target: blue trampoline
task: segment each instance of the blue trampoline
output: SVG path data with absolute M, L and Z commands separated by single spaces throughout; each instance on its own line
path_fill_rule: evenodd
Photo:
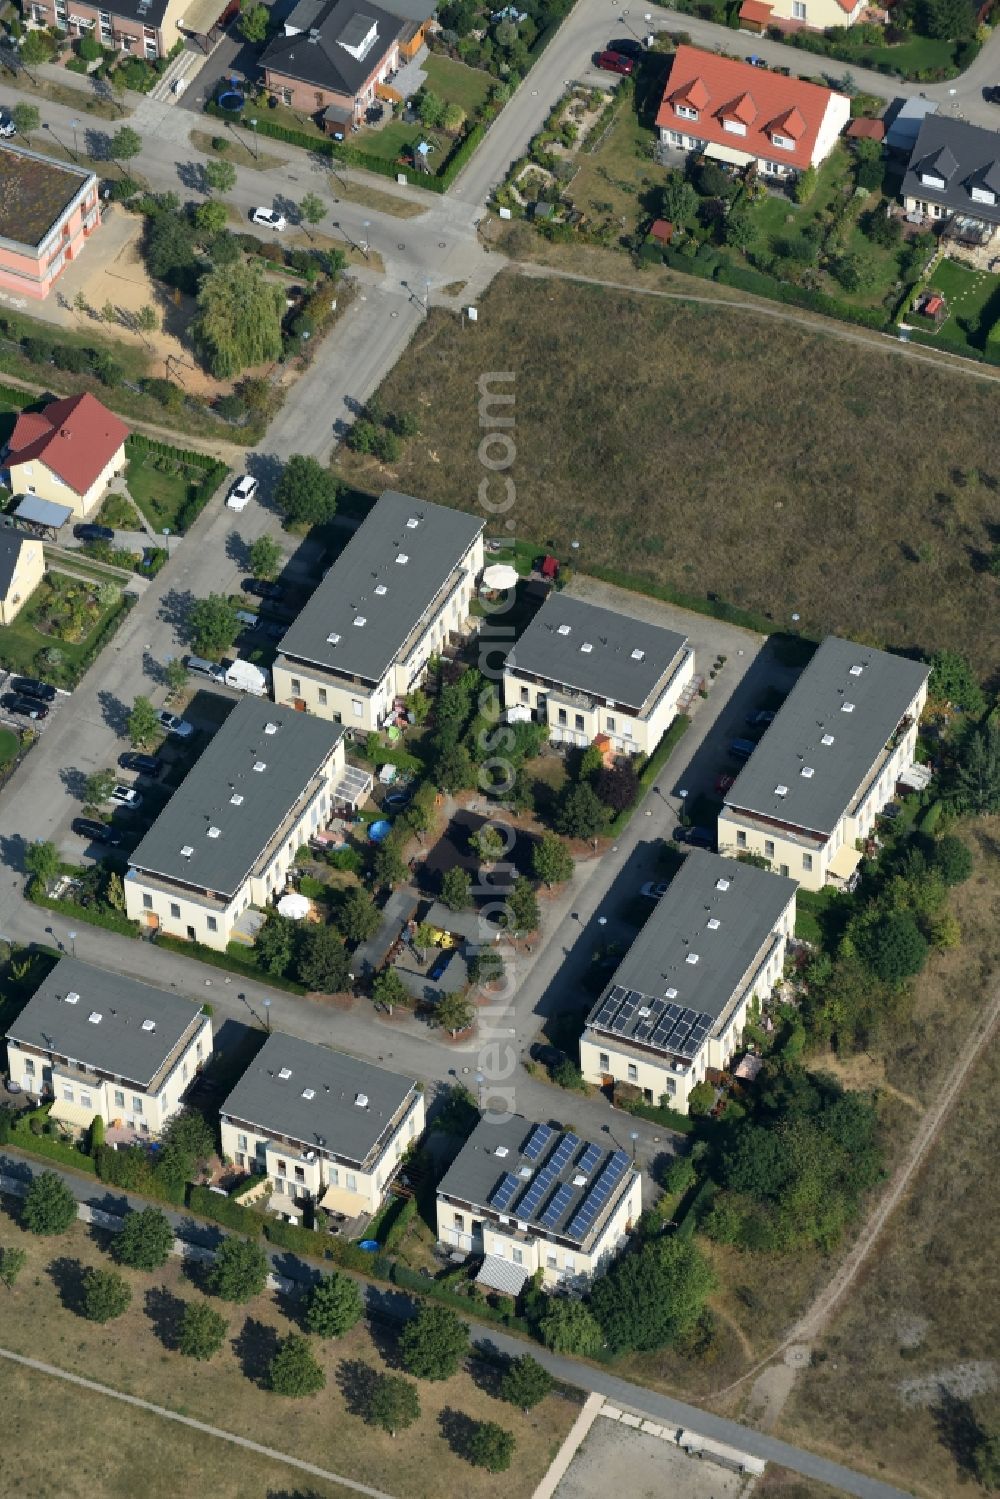
M 391 830 L 392 825 L 390 821 L 385 819 L 381 819 L 371 824 L 368 831 L 369 840 L 374 843 L 380 843 L 388 837 Z

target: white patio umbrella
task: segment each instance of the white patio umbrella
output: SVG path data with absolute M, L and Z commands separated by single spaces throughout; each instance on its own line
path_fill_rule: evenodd
M 296 893 L 291 893 L 282 897 L 278 903 L 277 908 L 279 914 L 294 920 L 299 920 L 308 915 L 311 908 L 310 900 L 302 894 Z
M 518 575 L 516 570 L 512 565 L 496 563 L 489 566 L 484 570 L 482 578 L 483 585 L 488 588 L 500 590 L 514 587 L 518 580 Z

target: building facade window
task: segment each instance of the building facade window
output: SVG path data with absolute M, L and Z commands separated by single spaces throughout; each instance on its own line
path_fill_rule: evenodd
M 766 839 L 764 843 L 764 852 L 766 858 L 774 858 L 775 846 L 774 841 L 770 839 Z
M 290 682 L 291 694 L 296 697 L 301 697 L 301 680 L 293 677 Z
M 318 700 L 319 706 L 327 706 L 328 698 L 327 689 L 323 688 L 318 688 Z
M 736 837 L 737 847 L 746 849 L 747 845 L 747 836 L 745 831 L 738 831 Z
M 804 872 L 812 872 L 813 868 L 813 856 L 808 853 L 803 853 L 803 868 Z
M 210 932 L 218 932 L 218 924 L 217 919 L 213 916 L 207 916 L 207 927 Z
M 123 1091 L 116 1089 L 113 1094 L 114 1102 L 115 1107 L 124 1108 L 125 1104 L 125 1095 Z
M 170 913 L 172 918 L 179 919 L 181 914 L 180 905 L 175 902 L 171 902 L 170 907 Z
M 629 1062 L 628 1067 L 628 1081 L 633 1083 L 638 1081 L 638 1074 L 637 1065 Z
M 353 1192 L 357 1192 L 357 1183 L 356 1174 L 348 1172 L 346 1175 L 346 1186 L 348 1191 Z
M 152 895 L 148 893 L 143 893 L 143 909 L 152 909 L 153 903 Z
M 610 1059 L 609 1054 L 605 1052 L 601 1052 L 599 1055 L 599 1066 L 602 1071 L 605 1072 L 609 1071 L 610 1065 Z
M 141 1116 L 144 1112 L 142 1099 L 136 1096 L 133 1100 L 133 1112 L 137 1115 Z

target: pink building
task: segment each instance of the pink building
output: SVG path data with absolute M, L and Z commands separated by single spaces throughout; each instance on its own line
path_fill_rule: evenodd
M 43 300 L 66 265 L 80 254 L 87 238 L 100 224 L 97 177 L 87 169 L 58 162 L 32 151 L 0 144 L 0 286 L 18 295 Z

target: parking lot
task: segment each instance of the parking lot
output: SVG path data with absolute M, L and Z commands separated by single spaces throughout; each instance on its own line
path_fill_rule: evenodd
M 29 680 L 0 667 L 0 724 L 19 732 L 28 727 L 38 734 L 44 734 L 53 719 L 64 710 L 71 694 L 63 689 L 54 689 L 54 698 L 48 703 L 19 691 L 18 683 Z M 34 711 L 22 711 L 14 706 L 15 702 Z M 45 710 L 41 717 L 33 716 L 40 708 Z
M 633 1499 L 716 1499 L 737 1499 L 745 1490 L 747 1478 L 710 1462 L 691 1457 L 667 1440 L 598 1416 L 555 1491 L 555 1499 L 591 1499 L 595 1495 L 622 1493 Z

